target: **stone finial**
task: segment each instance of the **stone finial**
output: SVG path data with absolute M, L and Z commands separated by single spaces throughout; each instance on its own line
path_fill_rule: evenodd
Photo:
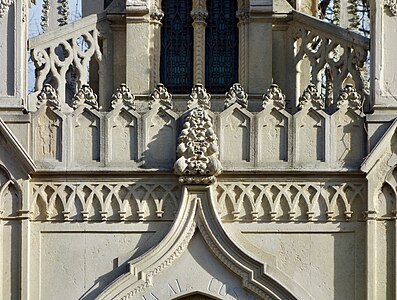
M 190 95 L 190 99 L 188 102 L 188 109 L 197 106 L 201 107 L 205 109 L 210 109 L 211 103 L 211 96 L 206 90 L 202 84 L 196 84 L 192 91 Z
M 208 114 L 203 107 L 194 107 L 189 113 L 185 120 L 184 125 L 178 140 L 177 154 L 179 158 L 174 165 L 174 172 L 180 176 L 179 182 L 190 184 L 210 184 L 216 181 L 215 177 L 221 173 L 222 169 L 220 161 L 218 159 L 218 147 L 217 138 L 214 131 L 212 122 Z
M 248 104 L 248 95 L 244 90 L 242 86 L 238 83 L 235 83 L 229 90 L 225 95 L 226 97 L 224 104 L 225 109 L 229 107 L 235 103 L 238 103 L 241 107 L 246 108 L 247 108 Z
M 172 98 L 172 94 L 168 92 L 167 88 L 162 84 L 160 82 L 154 90 L 150 97 L 151 99 L 149 102 L 149 109 L 152 109 L 153 103 L 159 103 L 165 107 L 169 109 L 173 108 Z
M 276 84 L 272 84 L 265 94 L 263 96 L 263 102 L 262 106 L 264 109 L 267 105 L 271 104 L 280 109 L 284 109 L 285 107 L 286 101 L 286 97 L 283 93 L 279 86 Z
M 322 97 L 314 84 L 309 84 L 307 88 L 304 91 L 302 95 L 299 100 L 299 107 L 300 109 L 309 105 L 310 106 L 314 109 L 323 109 L 324 107 L 324 101 Z
M 389 8 L 390 11 L 393 16 L 397 16 L 397 0 L 385 0 L 384 3 L 385 6 Z
M 355 110 L 361 110 L 362 106 L 362 98 L 360 94 L 355 89 L 352 84 L 347 84 L 340 95 L 337 100 L 337 107 L 340 108 L 343 106 L 347 106 Z
M 115 93 L 112 95 L 112 99 L 111 106 L 113 108 L 120 105 L 125 105 L 130 108 L 134 110 L 136 109 L 135 102 L 135 97 L 131 92 L 128 86 L 124 83 L 122 83 L 119 88 L 117 88 Z
M 51 84 L 44 84 L 44 85 L 41 91 L 38 95 L 37 98 L 38 99 L 37 106 L 37 110 L 41 105 L 46 104 L 47 106 L 51 106 L 57 109 L 60 109 L 60 104 L 57 92 L 52 86 Z
M 97 100 L 97 96 L 89 85 L 85 84 L 83 84 L 81 88 L 74 97 L 73 106 L 74 110 L 75 109 L 85 104 L 87 104 L 91 106 L 97 110 L 100 108 Z

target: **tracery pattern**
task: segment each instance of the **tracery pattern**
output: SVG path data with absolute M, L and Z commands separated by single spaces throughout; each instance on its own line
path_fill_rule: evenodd
M 192 7 L 191 1 L 187 1 L 168 0 L 162 2 L 164 14 L 161 36 L 161 53 L 160 76 L 161 82 L 165 84 L 172 93 L 188 93 L 193 83 L 192 73 L 193 67 L 193 32 L 192 21 L 190 14 Z
M 238 81 L 238 28 L 237 26 L 238 20 L 236 16 L 237 4 L 235 0 L 219 1 L 208 0 L 207 5 L 208 13 L 206 33 L 206 88 L 212 93 L 225 93 L 234 83 Z

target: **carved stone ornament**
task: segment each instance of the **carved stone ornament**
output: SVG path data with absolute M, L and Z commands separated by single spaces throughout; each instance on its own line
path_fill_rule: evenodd
M 324 101 L 322 97 L 314 84 L 309 84 L 309 85 L 304 91 L 302 96 L 300 97 L 299 102 L 299 107 L 300 109 L 308 105 L 312 107 L 314 109 L 323 109 L 324 107 Z
M 112 99 L 113 99 L 111 103 L 112 108 L 114 108 L 117 106 L 121 105 L 125 105 L 130 108 L 134 110 L 136 109 L 135 102 L 135 97 L 131 92 L 128 86 L 124 83 L 122 83 L 119 88 L 117 88 L 115 93 L 112 95 Z
M 99 110 L 99 105 L 97 100 L 97 96 L 89 85 L 86 84 L 85 83 L 74 97 L 73 106 L 74 110 L 75 109 L 85 104 L 92 106 L 94 109 Z
M 61 0 L 60 15 L 59 25 L 62 26 L 68 24 L 69 16 L 69 5 L 68 0 Z
M 160 9 L 156 8 L 151 12 L 150 16 L 151 20 L 158 22 L 162 22 L 160 21 L 162 20 L 164 16 L 164 12 Z
M 397 0 L 385 0 L 384 5 L 389 8 L 390 11 L 393 16 L 397 16 Z
M 211 103 L 211 96 L 206 90 L 202 84 L 196 84 L 192 91 L 190 95 L 190 99 L 188 102 L 188 109 L 197 106 L 201 107 L 205 109 L 210 109 Z
M 190 184 L 210 184 L 216 181 L 215 177 L 221 173 L 222 169 L 218 156 L 218 149 L 217 138 L 213 129 L 213 125 L 209 116 L 203 107 L 196 107 L 191 110 L 185 120 L 184 125 L 178 140 L 177 154 L 179 158 L 174 165 L 174 172 L 180 176 L 179 182 Z
M 154 90 L 150 97 L 151 99 L 149 102 L 149 109 L 152 109 L 154 103 L 159 103 L 168 109 L 172 109 L 173 107 L 172 98 L 172 94 L 168 92 L 167 88 L 162 84 L 160 82 Z
M 225 109 L 229 107 L 235 103 L 238 103 L 241 107 L 246 108 L 247 108 L 248 104 L 248 95 L 244 90 L 242 86 L 238 83 L 235 83 L 225 95 L 226 97 L 225 101 L 224 106 Z
M 280 109 L 284 109 L 285 107 L 286 97 L 283 93 L 279 86 L 276 84 L 272 84 L 265 94 L 263 96 L 263 102 L 262 106 L 264 109 L 267 105 L 271 104 Z
M 362 106 L 362 98 L 361 96 L 351 84 L 347 84 L 345 88 L 343 90 L 337 101 L 337 107 L 340 108 L 346 105 L 355 110 L 361 110 Z
M 37 108 L 38 110 L 41 105 L 46 104 L 47 106 L 51 106 L 56 109 L 60 109 L 60 104 L 57 92 L 52 86 L 51 84 L 44 84 L 44 85 L 41 91 L 38 95 L 37 97 L 38 101 L 37 104 Z
M 0 0 L 0 18 L 5 16 L 8 11 L 10 6 L 13 4 L 14 0 Z
M 42 7 L 42 11 L 41 22 L 40 24 L 43 31 L 46 31 L 49 25 L 49 19 L 50 5 L 49 0 L 43 0 Z

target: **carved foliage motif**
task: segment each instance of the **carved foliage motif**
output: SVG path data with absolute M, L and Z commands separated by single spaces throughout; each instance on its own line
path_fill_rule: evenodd
M 225 95 L 226 97 L 224 105 L 225 109 L 229 107 L 235 103 L 239 104 L 242 108 L 247 108 L 248 104 L 248 95 L 244 90 L 242 86 L 238 83 L 235 83 L 229 90 Z
M 158 103 L 168 109 L 172 109 L 173 108 L 172 99 L 172 94 L 168 92 L 167 88 L 163 85 L 164 84 L 159 83 L 153 92 L 150 97 L 151 99 L 149 102 L 149 108 L 152 109 L 153 105 L 153 104 Z
M 281 109 L 285 108 L 285 102 L 286 98 L 285 96 L 277 84 L 272 84 L 271 86 L 263 96 L 263 108 L 264 108 L 269 105 L 273 105 L 273 106 L 278 108 Z
M 112 96 L 112 100 L 111 105 L 113 109 L 117 106 L 124 105 L 134 110 L 136 109 L 135 102 L 135 97 L 131 92 L 131 91 L 128 86 L 124 83 L 122 83 L 119 88 L 117 88 L 115 93 Z
M 309 85 L 304 91 L 302 96 L 300 97 L 299 102 L 299 108 L 309 107 L 315 109 L 323 109 L 324 107 L 324 101 L 321 96 L 316 87 L 314 84 L 309 84 Z
M 389 8 L 390 11 L 393 16 L 397 16 L 397 0 L 385 0 L 384 3 L 385 6 Z
M 14 0 L 0 0 L 0 18 L 5 16 L 8 11 L 10 6 L 14 3 Z
M 53 107 L 56 109 L 60 109 L 60 104 L 58 96 L 56 90 L 49 84 L 44 84 L 44 85 L 41 91 L 38 95 L 37 97 L 38 101 L 37 104 L 37 108 L 38 108 L 43 104 Z
M 206 109 L 210 109 L 211 105 L 211 96 L 206 90 L 202 84 L 196 84 L 192 91 L 190 95 L 190 99 L 188 102 L 188 109 L 198 106 L 203 108 Z
M 181 176 L 179 181 L 186 183 L 208 184 L 215 181 L 215 177 L 221 173 L 222 169 L 221 165 L 218 159 L 218 149 L 217 140 L 210 117 L 203 108 L 198 107 L 192 109 L 187 116 L 182 130 L 178 140 L 177 154 L 179 158 L 174 165 L 174 169 L 177 174 Z
M 360 111 L 362 108 L 362 98 L 361 96 L 351 84 L 348 84 L 344 89 L 339 97 L 337 101 L 337 107 L 340 108 L 343 106 L 347 106 L 353 109 L 354 110 Z
M 55 220 L 64 221 L 104 221 L 108 220 L 117 221 L 171 220 L 173 220 L 174 215 L 177 211 L 180 192 L 179 188 L 175 184 L 169 183 L 148 183 L 144 184 L 134 183 L 36 183 L 32 185 L 32 206 L 31 208 L 33 220 L 47 221 Z
M 83 85 L 82 87 L 74 97 L 73 106 L 74 110 L 75 109 L 85 104 L 86 104 L 92 107 L 97 110 L 100 108 L 97 100 L 97 96 L 89 85 Z
M 362 214 L 366 208 L 365 204 L 366 194 L 365 184 L 359 183 L 350 183 L 334 182 L 320 183 L 316 182 L 292 183 L 273 182 L 271 183 L 218 183 L 216 188 L 217 194 L 217 201 L 218 211 L 224 221 L 233 222 L 241 221 L 246 222 L 301 221 L 347 221 L 353 218 L 357 220 L 364 218 Z

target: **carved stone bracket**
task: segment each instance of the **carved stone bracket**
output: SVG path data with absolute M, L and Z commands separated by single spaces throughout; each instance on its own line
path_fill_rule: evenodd
M 175 163 L 174 170 L 180 177 L 179 181 L 182 183 L 193 184 L 210 184 L 216 181 L 215 177 L 221 173 L 222 169 L 218 156 L 218 147 L 217 138 L 214 131 L 212 122 L 207 112 L 201 107 L 197 107 L 190 110 L 186 119 L 184 125 L 178 140 L 177 154 L 179 158 Z
M 211 96 L 206 90 L 202 84 L 196 84 L 192 91 L 190 95 L 190 99 L 188 102 L 188 109 L 198 106 L 203 108 L 206 109 L 210 109 L 211 105 Z
M 323 109 L 325 104 L 324 105 L 324 100 L 318 91 L 315 85 L 313 84 L 309 84 L 309 85 L 304 91 L 302 96 L 300 97 L 299 102 L 299 108 L 301 109 L 304 107 L 310 106 L 312 108 L 317 110 L 319 109 Z
M 112 96 L 112 100 L 113 98 L 111 105 L 113 109 L 117 106 L 122 105 L 124 105 L 134 110 L 136 109 L 135 102 L 135 97 L 131 92 L 128 86 L 124 83 L 122 83 L 119 88 L 117 88 L 115 93 Z
M 361 110 L 362 108 L 362 98 L 361 96 L 351 84 L 348 84 L 344 89 L 339 97 L 337 101 L 337 107 L 340 108 L 343 106 L 347 106 L 353 109 L 354 110 Z
M 397 0 L 385 0 L 384 5 L 389 8 L 390 11 L 393 16 L 397 16 Z
M 262 107 L 264 108 L 269 105 L 271 104 L 277 108 L 280 109 L 284 109 L 285 107 L 286 101 L 286 97 L 283 93 L 282 91 L 277 84 L 272 84 L 271 86 L 263 96 L 263 102 Z
M 239 104 L 242 108 L 247 108 L 248 104 L 248 95 L 243 88 L 239 83 L 235 83 L 225 95 L 226 97 L 224 104 L 225 109 L 229 107 L 235 103 Z
M 97 96 L 89 85 L 84 84 L 75 96 L 74 95 L 73 108 L 76 109 L 85 104 L 86 104 L 92 107 L 97 110 L 101 109 L 100 108 L 97 100 Z
M 51 85 L 52 84 L 44 84 L 44 85 L 41 91 L 38 95 L 37 97 L 38 101 L 37 104 L 37 108 L 38 110 L 41 105 L 45 104 L 48 106 L 54 107 L 56 109 L 60 109 L 60 104 L 57 92 Z
M 14 0 L 0 0 L 0 18 L 5 16 L 8 11 L 10 6 L 13 4 Z
M 151 99 L 149 102 L 149 109 L 152 109 L 154 103 L 158 103 L 162 105 L 168 109 L 172 109 L 173 107 L 172 98 L 172 94 L 168 92 L 167 88 L 163 85 L 164 84 L 159 83 L 153 92 L 150 97 Z

